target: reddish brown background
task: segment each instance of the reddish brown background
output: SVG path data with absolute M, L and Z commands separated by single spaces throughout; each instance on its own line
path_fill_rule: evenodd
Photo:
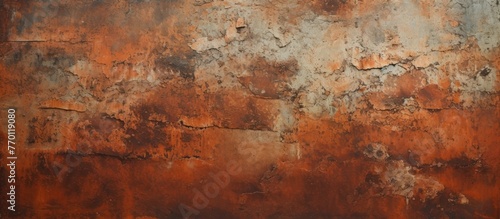
M 1 143 L 5 145 L 8 107 L 17 108 L 17 210 L 9 213 L 3 200 L 0 218 L 181 218 L 179 203 L 192 206 L 193 189 L 199 189 L 213 181 L 209 174 L 225 170 L 228 163 L 234 159 L 242 168 L 207 206 L 190 218 L 499 218 L 500 214 L 500 122 L 499 98 L 500 42 L 500 9 L 498 1 L 365 0 L 277 1 L 200 0 L 58 1 L 0 1 L 0 67 Z M 6 146 L 1 146 L 1 194 L 7 193 Z M 57 174 L 53 169 L 56 164 L 66 166 L 69 171 Z

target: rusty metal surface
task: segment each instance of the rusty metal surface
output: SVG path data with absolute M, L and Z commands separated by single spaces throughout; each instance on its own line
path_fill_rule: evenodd
M 198 0 L 50 1 L 0 1 L 0 141 L 5 145 L 9 135 L 7 109 L 16 108 L 16 212 L 8 210 L 8 202 L 0 211 L 0 218 L 356 218 L 498 218 L 500 214 L 500 135 L 499 84 L 500 58 L 500 7 L 497 0 L 469 1 L 362 0 L 280 1 Z M 1 146 L 1 197 L 8 199 L 9 156 L 7 146 Z

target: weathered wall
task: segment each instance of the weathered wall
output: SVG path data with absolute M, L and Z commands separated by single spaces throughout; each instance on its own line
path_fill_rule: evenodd
M 0 0 L 0 38 L 1 172 L 2 195 L 7 193 L 7 108 L 16 107 L 17 167 L 16 213 L 10 213 L 2 203 L 1 217 L 38 218 L 182 218 L 182 210 L 193 213 L 190 218 L 497 218 L 500 214 L 500 120 L 499 99 L 500 45 L 500 8 L 498 0 L 328 0 L 304 1 L 282 0 L 235 0 L 23 1 Z

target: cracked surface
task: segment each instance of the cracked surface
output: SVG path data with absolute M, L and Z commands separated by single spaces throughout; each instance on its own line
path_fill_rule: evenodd
M 500 68 L 500 6 L 497 0 L 395 1 L 328 0 L 303 2 L 291 0 L 268 1 L 214 0 L 61 1 L 29 2 L 5 1 L 0 2 L 0 105 L 2 109 L 17 107 L 18 152 L 22 158 L 18 165 L 18 211 L 10 216 L 24 218 L 183 218 L 178 206 L 182 203 L 191 205 L 195 188 L 201 188 L 211 180 L 211 174 L 224 169 L 234 159 L 244 171 L 230 178 L 230 183 L 193 218 L 498 218 L 500 214 L 500 146 L 499 74 Z M 54 164 L 65 164 L 72 170 L 59 175 L 54 173 Z M 2 143 L 8 135 L 3 127 L 0 132 Z M 4 164 L 1 168 L 2 180 L 6 173 Z M 0 150 L 0 156 L 6 158 L 6 150 Z M 2 208 L 0 217 L 9 214 Z

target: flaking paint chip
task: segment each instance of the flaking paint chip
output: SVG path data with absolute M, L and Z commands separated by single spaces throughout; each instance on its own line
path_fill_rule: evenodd
M 236 28 L 242 28 L 246 27 L 246 25 L 244 19 L 240 17 L 240 18 L 237 19 L 236 24 Z

